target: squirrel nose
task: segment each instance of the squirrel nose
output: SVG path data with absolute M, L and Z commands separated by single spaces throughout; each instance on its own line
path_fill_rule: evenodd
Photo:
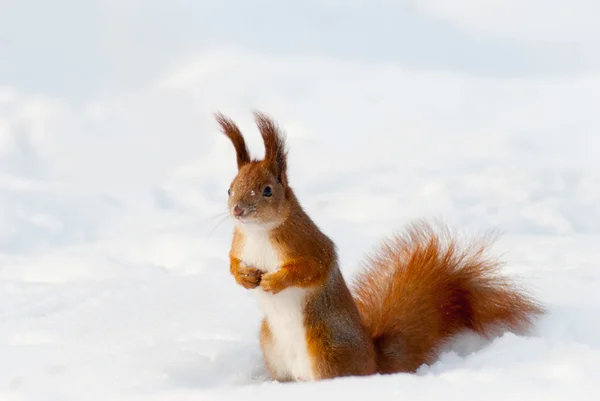
M 232 212 L 235 217 L 239 217 L 244 213 L 244 209 L 239 206 L 240 205 L 235 205 L 232 210 Z

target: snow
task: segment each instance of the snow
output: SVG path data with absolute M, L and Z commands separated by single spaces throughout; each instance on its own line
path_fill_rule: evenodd
M 308 2 L 303 6 L 265 0 L 247 12 L 256 18 L 272 7 L 280 35 L 265 35 L 264 21 L 220 14 L 220 5 L 180 0 L 157 2 L 151 11 L 134 2 L 83 2 L 67 13 L 67 2 L 59 0 L 44 20 L 28 18 L 32 4 L 17 1 L 0 14 L 0 49 L 0 87 L 0 400 L 245 400 L 331 398 L 394 400 L 594 400 L 600 392 L 600 199 L 600 115 L 600 72 L 597 25 L 589 19 L 595 6 L 583 0 L 564 6 L 568 24 L 561 24 L 558 2 L 545 14 L 546 3 L 532 0 L 501 14 L 498 1 L 488 7 L 466 0 L 451 10 L 443 2 L 415 1 L 413 9 L 384 2 Z M 270 114 L 286 129 L 290 148 L 289 177 L 304 207 L 338 246 L 344 275 L 352 278 L 360 258 L 386 236 L 417 218 L 440 218 L 469 237 L 492 229 L 502 234 L 493 251 L 506 261 L 505 272 L 520 279 L 550 309 L 529 335 L 504 334 L 487 342 L 467 334 L 450 344 L 435 363 L 414 374 L 339 379 L 318 383 L 278 384 L 267 380 L 258 345 L 259 309 L 254 299 L 229 276 L 227 255 L 233 224 L 227 217 L 227 189 L 236 171 L 234 148 L 218 131 L 211 114 L 218 109 L 239 123 L 255 156 L 262 156 L 260 136 L 251 121 L 254 108 Z M 374 39 L 364 42 L 356 27 L 370 28 Z M 332 32 L 326 21 L 337 21 L 338 31 Z

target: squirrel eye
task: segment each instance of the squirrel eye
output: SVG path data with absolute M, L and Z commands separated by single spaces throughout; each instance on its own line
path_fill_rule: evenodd
M 230 187 L 227 192 L 230 197 L 231 191 Z
M 269 197 L 272 196 L 272 188 L 269 186 L 265 187 L 265 188 L 263 192 L 263 194 L 265 197 Z

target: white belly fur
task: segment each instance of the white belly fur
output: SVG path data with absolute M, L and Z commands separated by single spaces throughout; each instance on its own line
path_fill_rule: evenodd
M 252 291 L 266 316 L 274 341 L 272 352 L 265 356 L 274 369 L 284 376 L 288 375 L 293 379 L 312 380 L 314 378 L 311 360 L 307 350 L 306 335 L 303 319 L 303 311 L 307 290 L 295 287 L 286 289 L 274 295 L 263 291 L 259 286 Z M 245 264 L 259 269 L 265 272 L 274 272 L 281 266 L 281 257 L 271 244 L 267 230 L 252 230 L 245 230 L 245 242 L 239 259 Z

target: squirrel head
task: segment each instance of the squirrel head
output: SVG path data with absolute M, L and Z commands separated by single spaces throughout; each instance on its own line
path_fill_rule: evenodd
M 284 135 L 272 120 L 260 112 L 254 112 L 256 124 L 263 138 L 265 149 L 265 156 L 263 160 L 251 159 L 246 143 L 238 126 L 230 119 L 219 113 L 214 115 L 222 131 L 231 141 L 236 151 L 238 171 L 229 188 L 228 210 L 237 225 L 243 228 L 273 228 L 284 222 L 289 212 L 290 207 L 287 177 L 287 154 Z

